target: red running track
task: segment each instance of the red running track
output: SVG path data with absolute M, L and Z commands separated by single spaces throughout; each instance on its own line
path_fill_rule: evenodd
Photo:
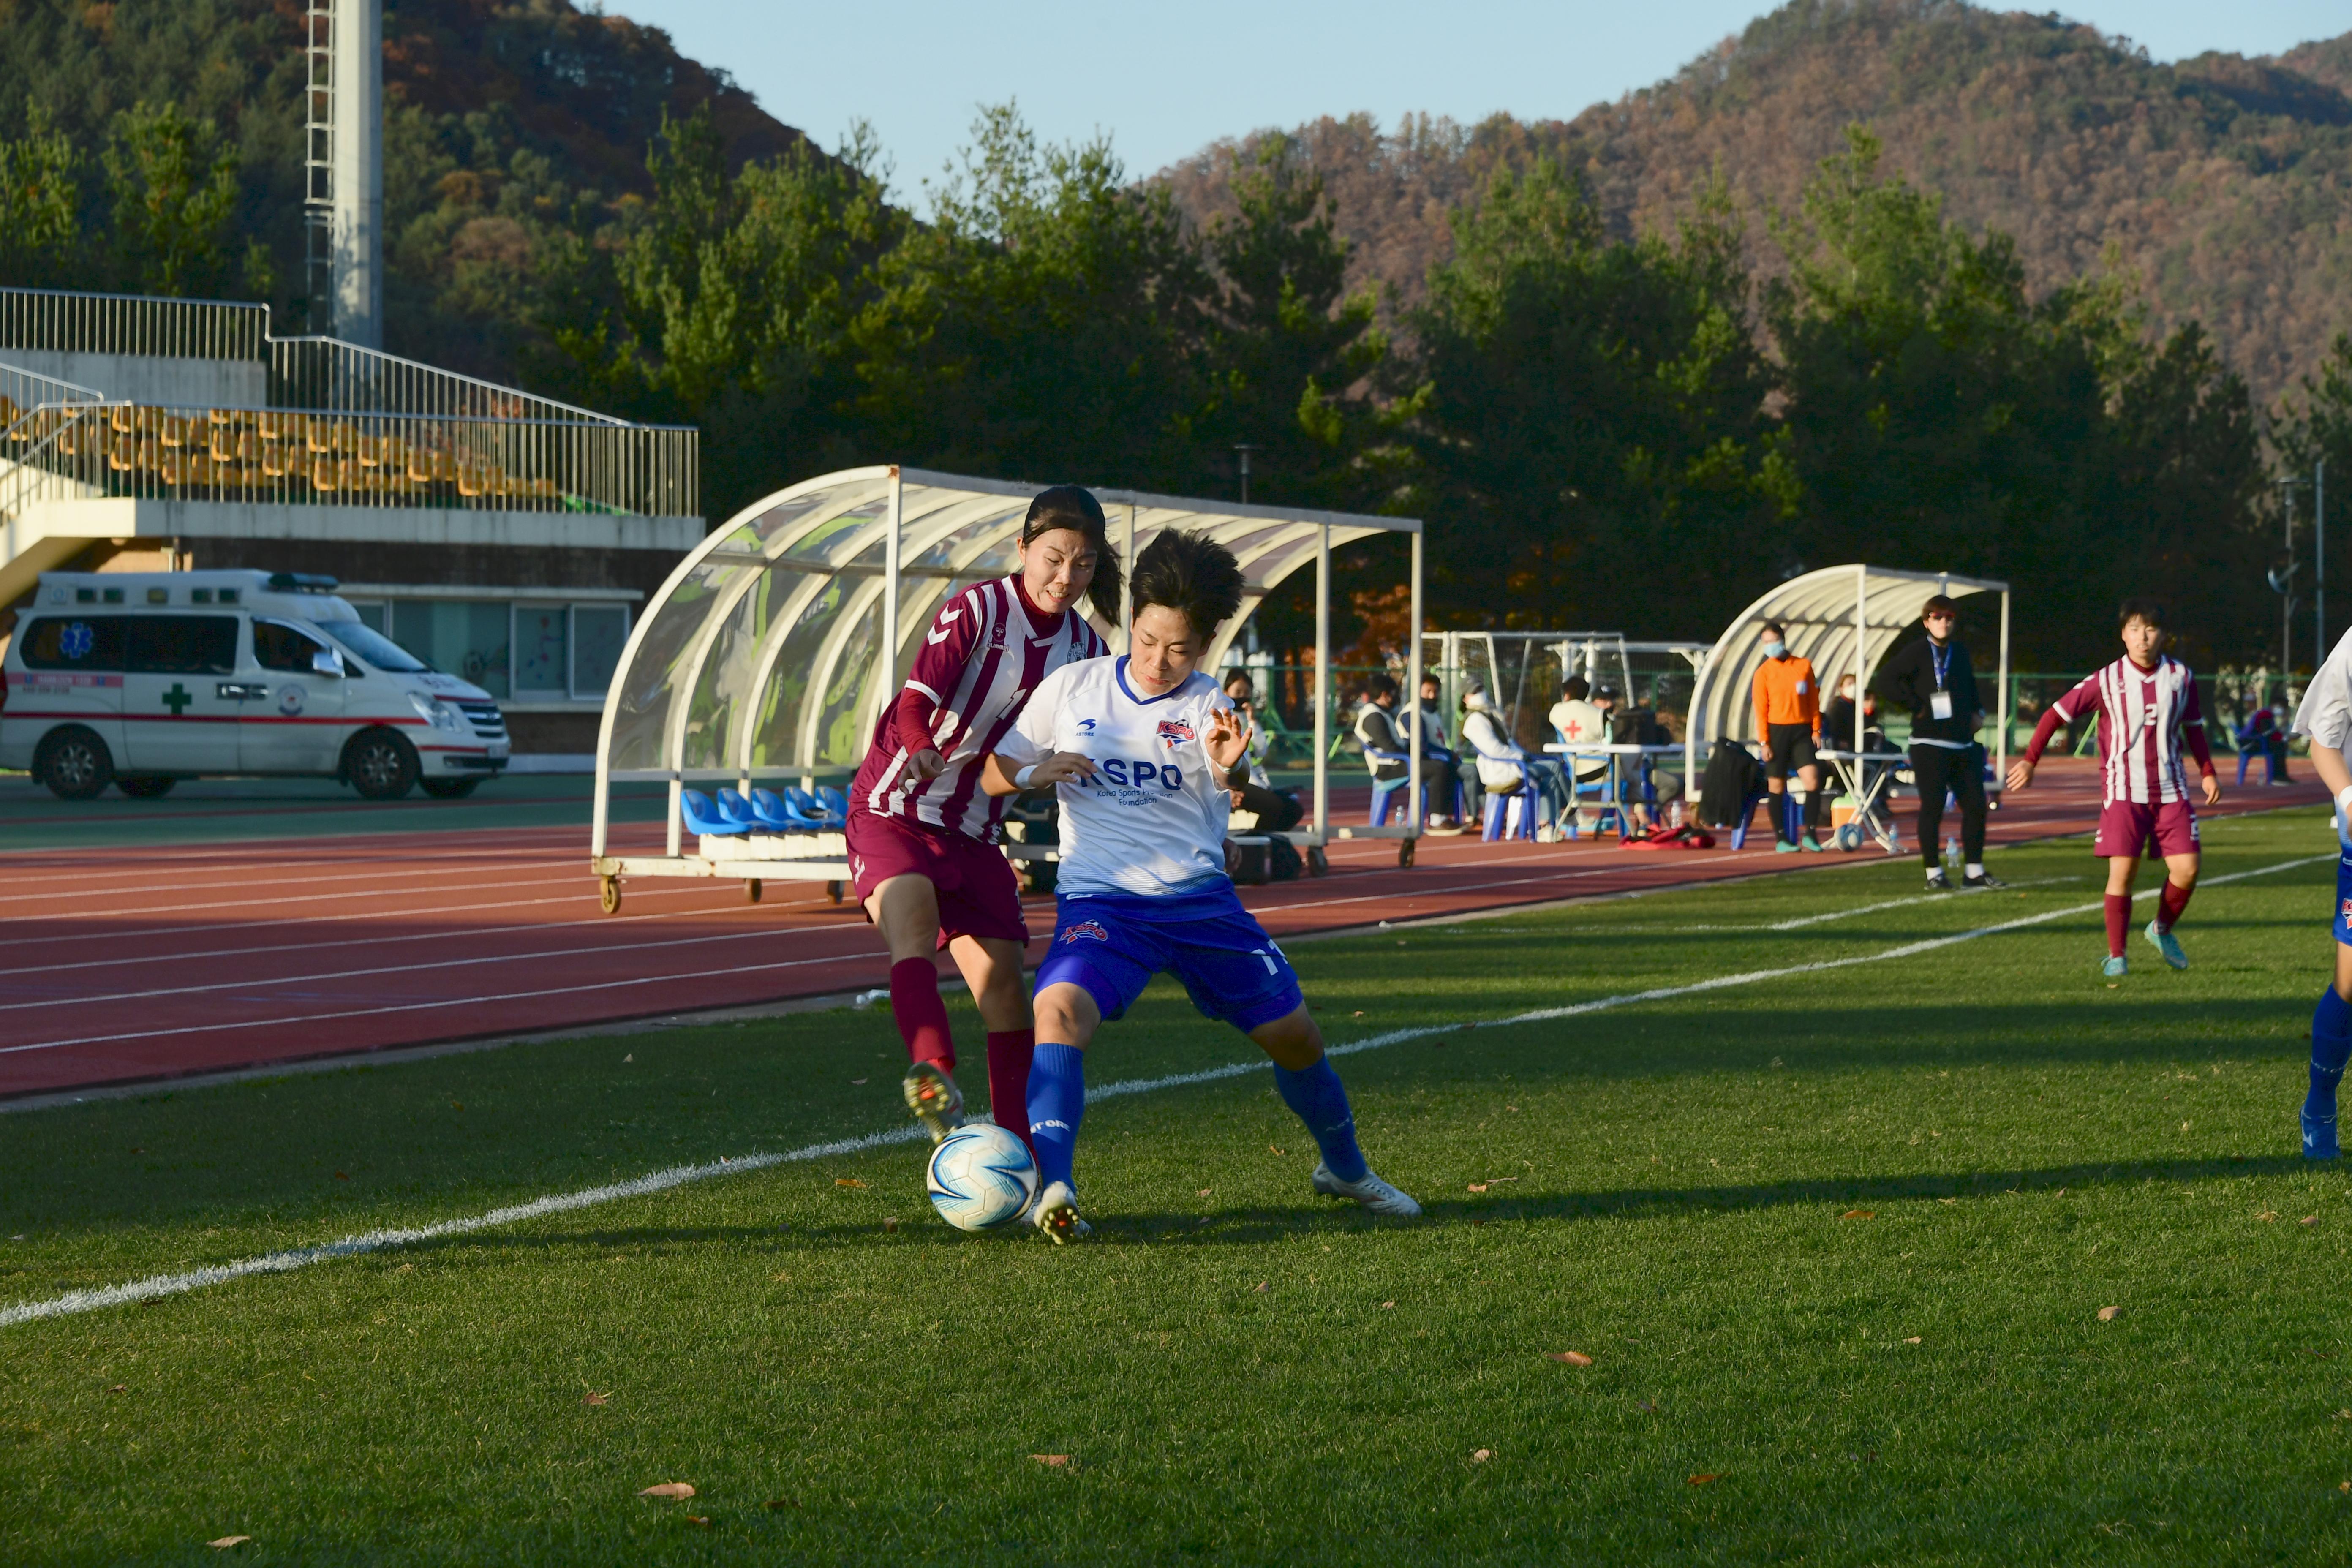
M 832 905 L 820 886 L 769 882 L 765 902 L 749 905 L 739 882 L 634 879 L 617 915 L 601 914 L 579 829 L 568 827 L 267 841 L 129 851 L 115 848 L 11 855 L 0 907 L 0 1098 L 790 999 L 887 984 L 887 961 L 876 934 L 854 907 Z M 1399 868 L 1393 840 L 1335 843 L 1329 877 L 1244 889 L 1244 900 L 1276 937 L 1541 901 L 1822 867 L 1823 858 L 1773 855 L 1768 832 L 1743 851 L 1634 852 L 1590 839 L 1553 846 L 1437 837 L 1423 839 L 1413 868 Z M 1994 816 L 1995 842 L 2088 831 L 2096 817 L 2096 774 L 2089 763 L 2056 762 Z M 2288 789 L 2232 791 L 2224 812 L 2322 801 L 2325 789 L 2308 781 Z M 1052 925 L 1050 899 L 1031 900 L 1034 963 Z M 1335 791 L 1335 818 L 1361 820 L 1366 791 Z M 657 828 L 632 830 L 651 849 Z

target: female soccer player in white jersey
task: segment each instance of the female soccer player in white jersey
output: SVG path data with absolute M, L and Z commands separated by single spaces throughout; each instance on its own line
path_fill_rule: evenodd
M 899 696 L 883 713 L 848 796 L 846 843 L 857 895 L 889 947 L 891 1009 L 912 1064 L 903 1084 L 907 1103 L 937 1141 L 961 1120 L 963 1099 L 951 1073 L 956 1060 L 932 955 L 946 947 L 969 984 L 985 1029 L 992 1117 L 1024 1140 L 1033 1022 L 1021 978 L 1027 935 L 1014 872 L 993 840 L 1004 803 L 981 790 L 981 768 L 1041 683 L 1065 664 L 1102 655 L 1107 646 L 1079 611 L 1084 597 L 1115 623 L 1120 596 L 1119 570 L 1098 501 L 1084 488 L 1057 485 L 1034 497 L 1022 528 L 1018 572 L 964 590 L 940 609 Z
M 2023 758 L 2011 765 L 2006 781 L 2012 791 L 2025 789 L 2058 726 L 2096 710 L 2104 791 L 2094 853 L 2109 860 L 2105 908 L 2108 949 L 2103 973 L 2113 978 L 2127 973 L 2125 948 L 2137 868 L 2145 847 L 2152 841 L 2165 860 L 2167 874 L 2156 915 L 2144 933 L 2171 968 L 2185 969 L 2189 960 L 2171 930 L 2189 903 L 2200 868 L 2198 829 L 2182 759 L 2183 743 L 2200 767 L 2202 800 L 2210 808 L 2222 797 L 2209 749 L 2194 675 L 2184 664 L 2160 652 L 2165 638 L 2164 610 L 2151 599 L 2130 599 L 2121 606 L 2121 636 L 2126 655 L 2088 677 L 2044 711 Z
M 1272 1058 L 1278 1091 L 1316 1139 L 1323 1159 L 1311 1178 L 1316 1192 L 1355 1199 L 1377 1214 L 1419 1215 L 1416 1202 L 1370 1172 L 1357 1146 L 1349 1105 L 1286 958 L 1240 902 L 1223 868 L 1228 771 L 1244 754 L 1247 733 L 1214 681 L 1196 668 L 1219 624 L 1237 612 L 1244 585 L 1234 554 L 1205 535 L 1169 531 L 1157 536 L 1134 564 L 1130 654 L 1067 666 L 1046 679 L 989 762 L 984 786 L 996 795 L 1053 783 L 1062 805 L 1056 935 L 1036 978 L 1037 1035 L 1027 1109 L 1043 1186 L 1031 1217 L 1057 1244 L 1087 1234 L 1073 1191 L 1073 1154 L 1084 1101 L 1083 1054 L 1102 1020 L 1119 1018 L 1158 971 L 1175 974 L 1203 1015 L 1233 1023 Z
M 2340 859 L 2333 922 L 2336 958 L 2333 983 L 2323 991 L 2313 1017 L 2309 1090 L 2300 1114 L 2303 1151 L 2307 1159 L 2336 1159 L 2340 1152 L 2336 1119 L 2338 1084 L 2352 1056 L 2352 770 L 2345 753 L 2352 742 L 2352 633 L 2347 633 L 2326 659 L 2311 683 L 2294 720 L 2292 731 L 2309 737 L 2313 766 L 2335 796 Z

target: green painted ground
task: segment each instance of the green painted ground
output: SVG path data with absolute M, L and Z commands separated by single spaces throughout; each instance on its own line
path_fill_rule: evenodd
M 0 1330 L 0 1561 L 217 1562 L 204 1542 L 243 1534 L 242 1560 L 316 1563 L 1706 1563 L 2340 1562 L 2352 1542 L 2352 1331 L 2344 1315 L 2352 1218 L 2346 1178 L 2294 1156 L 2309 1005 L 2326 974 L 2332 837 L 2319 811 L 2214 824 L 2208 876 L 2305 864 L 2200 892 L 2183 932 L 2195 967 L 2170 973 L 2136 937 L 2128 979 L 2102 981 L 2095 912 L 1901 957 L 1530 1024 L 1470 1027 L 1526 1011 L 1890 949 L 2095 900 L 2095 866 L 2078 841 L 2003 854 L 2013 891 L 1912 902 L 1916 868 L 1889 865 L 1297 946 L 1295 955 L 1335 1041 L 1423 1024 L 1444 1033 L 1343 1059 L 1373 1163 L 1431 1205 L 1424 1223 L 1379 1224 L 1308 1196 L 1313 1151 L 1261 1075 L 1101 1101 L 1087 1115 L 1078 1172 L 1096 1243 L 957 1236 L 929 1216 L 911 1146 L 809 1162 L 127 1307 Z M 655 1169 L 893 1127 L 898 1047 L 881 1011 L 558 1044 L 0 1117 L 0 1303 L 396 1225 L 415 1225 Z M 1243 1059 L 1247 1049 L 1160 986 L 1093 1054 L 1097 1084 Z M 698 1489 L 685 1503 L 636 1495 L 667 1480 Z

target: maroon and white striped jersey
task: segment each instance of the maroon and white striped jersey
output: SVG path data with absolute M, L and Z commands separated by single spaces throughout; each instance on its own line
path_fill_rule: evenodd
M 2028 763 L 2037 763 L 2060 723 L 2074 724 L 2094 710 L 2100 715 L 2098 735 L 2105 803 L 2162 804 L 2189 799 L 2189 781 L 2182 759 L 2183 742 L 2205 773 L 2212 768 L 2194 676 L 2183 663 L 2166 655 L 2151 668 L 2142 668 L 2126 656 L 2089 676 L 2045 710 L 2025 754 Z
M 950 599 L 936 616 L 901 694 L 884 711 L 849 794 L 849 808 L 961 833 L 983 843 L 992 842 L 1007 797 L 990 797 L 980 788 L 982 765 L 1045 676 L 1065 665 L 1107 654 L 1107 644 L 1075 607 L 1050 617 L 1031 606 L 1016 574 L 973 585 Z M 905 764 L 911 752 L 929 744 L 949 763 L 940 776 L 908 788 Z

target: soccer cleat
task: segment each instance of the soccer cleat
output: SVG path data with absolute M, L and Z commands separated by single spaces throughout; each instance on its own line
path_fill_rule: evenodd
M 1312 1176 L 1312 1187 L 1319 1194 L 1354 1199 L 1373 1214 L 1407 1217 L 1418 1216 L 1423 1212 L 1419 1203 L 1368 1169 L 1363 1178 L 1355 1182 L 1343 1182 L 1331 1172 L 1327 1164 L 1319 1162 Z
M 907 1105 L 937 1144 L 963 1121 L 963 1099 L 950 1074 L 932 1061 L 918 1061 L 907 1072 L 902 1085 Z
M 1776 841 L 1775 852 L 1780 854 L 1801 853 L 1801 845 L 1783 839 Z
M 1946 875 L 1940 869 L 1927 875 L 1926 881 L 1927 889 L 1932 893 L 1948 893 L 1954 890 L 1952 885 Z
M 2189 963 L 2187 955 L 2172 931 L 2161 929 L 2152 921 L 2145 931 L 2145 938 L 2158 950 L 2167 964 L 2177 970 L 2186 970 Z
M 1966 877 L 1962 884 L 1964 890 L 1990 890 L 2007 887 L 2008 883 L 1988 872 Z
M 2113 955 L 2104 961 L 2102 966 L 2102 974 L 2110 979 L 2121 977 L 2127 973 L 2127 960 L 2122 955 Z
M 2332 1115 L 2323 1118 L 2315 1116 L 2306 1106 L 2300 1112 L 2303 1154 L 2306 1159 L 2331 1160 L 2338 1158 L 2340 1153 L 2336 1118 Z
M 1801 848 L 1807 852 L 1825 852 L 1825 847 L 1812 834 L 1809 833 L 1801 839 Z
M 1078 1215 L 1074 1191 L 1067 1184 L 1057 1181 L 1047 1184 L 1041 1191 L 1026 1217 L 1051 1240 L 1058 1245 L 1085 1238 L 1091 1234 L 1091 1226 Z

